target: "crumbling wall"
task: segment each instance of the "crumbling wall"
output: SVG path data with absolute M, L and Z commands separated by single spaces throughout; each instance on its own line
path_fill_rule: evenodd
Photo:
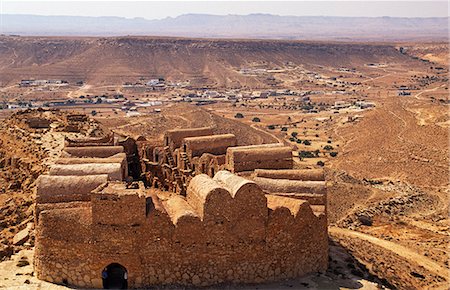
M 49 128 L 50 125 L 52 121 L 44 118 L 36 117 L 32 117 L 25 120 L 26 124 L 31 128 L 36 129 L 44 129 Z
M 65 137 L 65 147 L 80 147 L 101 146 L 114 146 L 114 133 L 111 133 L 111 134 L 101 137 L 96 138 L 92 137 L 86 138 L 82 138 L 72 139 L 68 137 Z

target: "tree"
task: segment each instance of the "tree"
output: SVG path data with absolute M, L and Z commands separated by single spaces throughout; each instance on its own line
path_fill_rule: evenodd
M 316 156 L 310 151 L 300 151 L 299 154 L 299 158 L 303 159 L 304 158 L 315 158 Z
M 324 151 L 325 150 L 329 151 L 334 149 L 333 148 L 331 145 L 325 145 L 324 147 Z
M 252 120 L 252 122 L 260 122 L 261 121 L 260 118 L 256 117 L 255 116 Z
M 311 143 L 309 140 L 306 140 L 302 143 L 305 143 L 303 144 L 308 146 L 312 144 Z
M 274 130 L 275 128 L 275 126 L 273 125 L 269 125 L 267 128 L 271 130 Z
M 242 113 L 238 113 L 233 117 L 238 118 L 244 118 L 244 115 Z
M 319 166 L 323 167 L 325 164 L 323 161 L 318 161 L 316 164 Z
M 287 127 L 283 127 L 282 126 L 281 131 L 285 132 L 289 129 Z
M 336 152 L 330 152 L 330 156 L 333 157 L 335 157 L 339 154 Z
M 291 136 L 294 138 L 296 138 L 298 134 L 299 133 L 295 131 L 291 133 Z

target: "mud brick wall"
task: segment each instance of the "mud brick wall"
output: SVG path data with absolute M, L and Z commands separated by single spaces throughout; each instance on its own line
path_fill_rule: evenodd
M 164 146 L 169 146 L 169 147 L 172 153 L 176 148 L 179 148 L 182 144 L 183 139 L 189 137 L 197 137 L 202 136 L 213 135 L 213 129 L 209 127 L 202 127 L 204 128 L 200 128 L 180 129 L 169 130 L 165 133 L 164 140 Z
M 91 191 L 98 187 L 100 185 L 107 182 L 108 176 L 104 175 L 78 176 L 58 176 L 40 175 L 36 182 L 36 204 L 66 202 L 77 201 L 90 201 L 91 197 L 90 196 Z
M 125 153 L 119 153 L 107 158 L 92 158 L 87 157 L 83 158 L 72 157 L 66 158 L 60 158 L 54 162 L 57 164 L 66 165 L 71 164 L 92 164 L 115 163 L 120 163 L 121 167 L 122 173 L 121 173 L 124 179 L 128 177 L 128 164 L 127 160 L 126 155 Z
M 226 158 L 226 169 L 232 172 L 252 171 L 256 169 L 293 169 L 292 149 L 290 147 L 274 146 L 260 145 L 262 146 L 253 146 L 231 147 L 227 149 Z
M 112 133 L 108 135 L 103 137 L 97 138 L 83 138 L 71 139 L 67 137 L 65 137 L 65 147 L 80 147 L 101 146 L 114 146 L 114 133 Z
M 281 169 L 272 170 L 262 169 L 255 169 L 255 176 L 258 177 L 277 179 L 299 180 L 310 181 L 325 181 L 324 171 L 321 169 L 305 169 L 307 170 L 299 169 L 289 169 L 285 170 Z
M 187 154 L 190 158 L 200 156 L 204 153 L 209 153 L 215 155 L 222 155 L 226 153 L 228 147 L 236 146 L 237 142 L 235 135 L 231 134 L 224 134 L 222 135 L 216 135 L 197 137 L 191 137 L 183 139 L 182 148 Z
M 116 154 L 125 152 L 123 146 L 88 146 L 86 147 L 65 147 L 63 152 L 62 157 L 90 157 L 105 158 L 110 157 Z
M 60 283 L 67 281 L 69 285 L 92 288 L 102 288 L 101 272 L 110 263 L 119 263 L 127 269 L 129 287 L 145 287 L 167 285 L 204 286 L 227 282 L 240 283 L 256 283 L 295 277 L 326 269 L 328 258 L 327 226 L 326 213 L 314 213 L 308 202 L 285 197 L 266 195 L 256 183 L 222 170 L 213 179 L 203 174 L 194 177 L 189 184 L 186 197 L 174 195 L 161 203 L 152 193 L 152 203 L 143 192 L 141 183 L 139 189 L 126 189 L 123 184 L 111 182 L 98 188 L 92 194 L 91 206 L 82 206 L 70 208 L 49 208 L 40 210 L 36 238 L 35 270 L 39 279 Z
M 51 166 L 49 171 L 49 175 L 54 176 L 80 176 L 97 175 L 106 174 L 109 181 L 121 181 L 125 179 L 124 173 L 122 169 L 121 163 L 88 163 L 86 164 L 64 164 L 66 165 L 56 164 Z

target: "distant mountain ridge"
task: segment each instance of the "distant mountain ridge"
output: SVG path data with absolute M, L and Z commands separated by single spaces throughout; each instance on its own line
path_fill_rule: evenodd
M 339 17 L 317 16 L 282 16 L 267 14 L 228 15 L 186 14 L 173 18 L 169 17 L 161 20 L 149 20 L 142 18 L 102 17 L 18 15 L 8 14 L 0 16 L 2 23 L 1 33 L 29 36 L 107 36 L 140 35 L 188 37 L 215 38 L 252 38 L 275 39 L 311 40 L 372 41 L 407 41 L 411 40 L 426 41 L 434 40 L 441 41 L 448 41 L 448 17 L 426 18 L 370 17 Z

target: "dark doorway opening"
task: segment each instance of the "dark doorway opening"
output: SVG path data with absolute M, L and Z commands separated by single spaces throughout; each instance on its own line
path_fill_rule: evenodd
M 117 263 L 112 263 L 105 268 L 102 273 L 103 287 L 105 289 L 127 289 L 128 287 L 128 274 L 126 268 L 121 265 Z

